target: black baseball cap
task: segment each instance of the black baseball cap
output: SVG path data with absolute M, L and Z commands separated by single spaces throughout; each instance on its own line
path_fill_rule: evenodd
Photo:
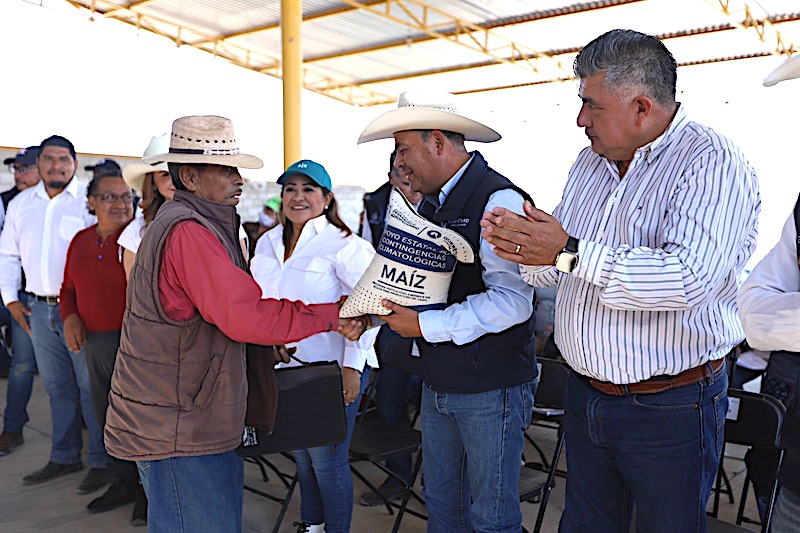
M 122 176 L 122 171 L 120 165 L 112 159 L 100 159 L 93 165 L 88 165 L 84 167 L 86 171 L 90 171 L 93 172 L 93 177 L 96 178 L 108 176 Z
M 33 165 L 40 152 L 40 146 L 31 146 L 29 147 L 20 149 L 14 157 L 4 159 L 3 164 L 6 165 L 12 164 L 16 162 L 23 166 L 28 166 Z

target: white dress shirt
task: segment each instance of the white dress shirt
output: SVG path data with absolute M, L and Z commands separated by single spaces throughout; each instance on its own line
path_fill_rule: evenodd
M 26 277 L 26 290 L 34 295 L 45 296 L 58 296 L 62 284 L 67 252 L 70 242 L 75 234 L 96 222 L 96 217 L 88 213 L 87 185 L 73 177 L 65 189 L 51 199 L 48 195 L 42 179 L 35 185 L 22 191 L 10 202 L 5 224 L 0 235 L 0 294 L 6 304 L 17 301 L 21 278 L 20 266 L 24 269 Z
M 793 215 L 790 215 L 783 229 L 780 241 L 755 267 L 739 291 L 738 304 L 748 343 L 753 348 L 764 350 L 783 350 L 800 352 L 800 271 L 796 254 L 797 238 Z
M 133 253 L 133 254 L 137 254 L 142 238 L 145 226 L 145 222 L 141 212 L 137 212 L 137 216 L 128 224 L 118 238 L 117 243 L 120 247 Z
M 520 278 L 518 265 L 499 257 L 493 252 L 493 246 L 480 237 L 479 255 L 483 268 L 482 279 L 486 287 L 486 291 L 468 296 L 465 301 L 453 304 L 442 310 L 430 310 L 421 312 L 418 317 L 420 329 L 425 340 L 432 343 L 451 341 L 458 345 L 467 344 L 488 333 L 498 333 L 529 319 L 532 313 L 533 288 Z M 523 197 L 513 189 L 504 189 L 491 194 L 484 210 L 490 212 L 496 205 L 518 213 L 522 213 Z M 447 196 L 453 189 L 472 160 L 472 156 L 441 189 L 438 199 L 440 206 L 444 204 Z
M 284 263 L 285 249 L 282 238 L 283 226 L 279 225 L 265 233 L 257 242 L 251 265 L 252 275 L 261 287 L 263 298 L 281 298 L 311 304 L 335 302 L 343 295 L 349 295 L 369 265 L 375 253 L 371 244 L 354 234 L 347 236 L 338 228 L 331 225 L 323 215 L 306 222 L 291 257 Z M 378 365 L 374 344 L 379 328 L 373 328 L 366 331 L 358 341 L 349 341 L 336 332 L 319 333 L 291 345 L 297 347 L 296 357 L 304 362 L 325 361 L 337 361 L 341 367 L 348 367 L 362 372 L 366 364 L 375 369 Z M 285 366 L 293 366 L 297 364 L 293 361 Z
M 570 235 L 580 239 L 578 267 L 569 275 L 560 274 L 552 267 L 520 267 L 524 278 L 537 287 L 557 284 L 555 331 L 557 345 L 572 368 L 582 374 L 619 384 L 636 383 L 658 375 L 673 375 L 725 356 L 744 336 L 736 305 L 737 280 L 755 247 L 760 200 L 757 175 L 738 147 L 714 131 L 690 120 L 682 105 L 663 135 L 637 150 L 622 180 L 615 164 L 585 148 L 571 168 L 563 198 L 553 213 Z

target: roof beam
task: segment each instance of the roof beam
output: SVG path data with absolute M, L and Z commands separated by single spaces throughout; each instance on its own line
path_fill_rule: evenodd
M 143 5 L 155 1 L 153 0 L 139 0 L 131 2 L 126 6 L 111 10 L 107 11 L 102 15 L 107 18 L 115 18 L 119 14 L 125 12 L 134 12 L 135 14 L 134 8 L 139 7 Z
M 706 0 L 707 3 L 715 7 L 728 16 L 734 25 L 756 36 L 758 40 L 768 47 L 769 54 L 782 55 L 790 56 L 800 50 L 789 38 L 781 33 L 772 22 L 768 13 L 757 3 L 751 4 L 744 0 Z
M 280 26 L 280 20 L 276 22 L 255 27 L 244 30 L 222 35 L 213 41 L 198 41 L 191 43 L 186 43 L 192 46 L 198 46 L 215 41 L 217 42 L 271 30 L 277 30 Z M 303 22 L 309 21 L 353 11 L 360 9 L 355 7 L 346 5 L 341 5 L 328 9 L 319 11 L 314 13 L 304 14 L 303 18 Z M 371 5 L 383 3 L 386 0 L 364 0 L 364 3 Z M 151 0 L 142 0 L 146 2 Z
M 394 98 L 367 88 L 355 86 L 351 87 L 326 75 L 304 67 L 304 87 L 351 105 L 377 105 L 393 102 Z M 197 48 L 238 66 L 266 74 L 281 79 L 280 60 L 265 53 L 260 53 L 232 43 L 217 42 L 212 38 L 208 38 L 205 46 L 198 46 Z M 129 10 L 123 10 L 113 17 L 108 17 L 161 36 L 172 41 L 179 47 L 186 44 L 182 39 L 182 31 L 186 30 L 196 35 L 203 35 L 203 31 L 181 25 L 176 22 Z M 65 0 L 78 9 L 91 9 L 92 0 Z M 95 7 L 93 11 L 106 17 L 106 12 Z M 260 56 L 264 60 L 255 64 L 253 55 Z M 172 33 L 164 30 L 168 27 Z M 265 61 L 271 62 L 265 65 Z
M 730 56 L 693 61 L 679 63 L 677 67 L 684 67 L 718 63 L 745 59 L 749 59 L 770 56 L 770 52 L 756 52 L 756 53 L 733 56 Z M 546 84 L 564 81 L 559 79 L 551 79 L 510 85 L 489 87 L 463 91 L 454 91 L 454 94 L 472 94 L 500 90 L 512 89 Z
M 550 19 L 562 16 L 593 11 L 605 8 L 641 2 L 645 0 L 605 0 L 574 4 L 560 8 L 532 12 L 511 17 L 506 17 L 476 24 L 480 28 L 490 30 L 507 26 L 542 20 Z M 353 49 L 341 52 L 310 57 L 305 59 L 306 63 L 344 57 L 431 41 L 439 38 L 429 34 L 421 33 L 414 36 L 382 43 L 367 47 Z M 454 28 L 439 30 L 441 35 L 450 36 L 455 34 L 458 29 Z
M 505 38 L 489 30 L 467 21 L 459 19 L 443 11 L 428 5 L 420 0 L 386 0 L 380 8 L 360 0 L 341 0 L 345 3 L 419 32 L 427 34 L 435 38 L 451 42 L 488 56 L 498 61 L 539 73 L 542 67 L 563 73 L 564 77 L 569 77 L 569 73 L 559 61 L 540 52 Z
M 407 72 L 403 74 L 382 76 L 359 81 L 356 85 L 363 86 L 372 84 L 383 83 L 424 76 L 454 72 L 490 66 L 500 64 L 494 58 L 484 61 L 420 71 Z M 731 23 L 722 25 L 690 29 L 656 35 L 662 41 L 684 37 L 708 34 L 738 29 Z M 800 20 L 800 12 L 798 13 L 780 15 L 768 18 L 771 23 L 792 22 Z M 583 46 L 577 46 L 568 48 L 547 50 L 546 54 L 552 57 L 580 52 Z M 716 63 L 724 59 L 709 59 L 711 60 L 700 60 L 681 64 L 681 66 L 696 64 Z M 558 78 L 521 84 L 521 86 L 535 85 L 541 83 L 548 83 L 565 80 Z M 765 52 L 764 54 L 756 53 L 745 56 L 737 56 L 731 59 L 740 59 L 760 56 L 769 54 Z M 336 87 L 336 89 L 345 89 L 348 85 Z M 574 79 L 571 73 L 568 79 Z

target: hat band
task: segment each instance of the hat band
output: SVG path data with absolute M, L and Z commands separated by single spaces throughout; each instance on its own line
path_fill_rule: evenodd
M 238 148 L 228 149 L 188 149 L 174 148 L 170 147 L 169 152 L 172 153 L 186 154 L 209 155 L 238 155 L 239 153 Z

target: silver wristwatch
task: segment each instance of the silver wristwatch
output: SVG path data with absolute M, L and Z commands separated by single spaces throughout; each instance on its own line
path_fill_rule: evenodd
M 568 274 L 572 273 L 577 266 L 579 262 L 578 248 L 579 242 L 577 238 L 569 236 L 565 247 L 556 257 L 555 267 L 559 271 Z

